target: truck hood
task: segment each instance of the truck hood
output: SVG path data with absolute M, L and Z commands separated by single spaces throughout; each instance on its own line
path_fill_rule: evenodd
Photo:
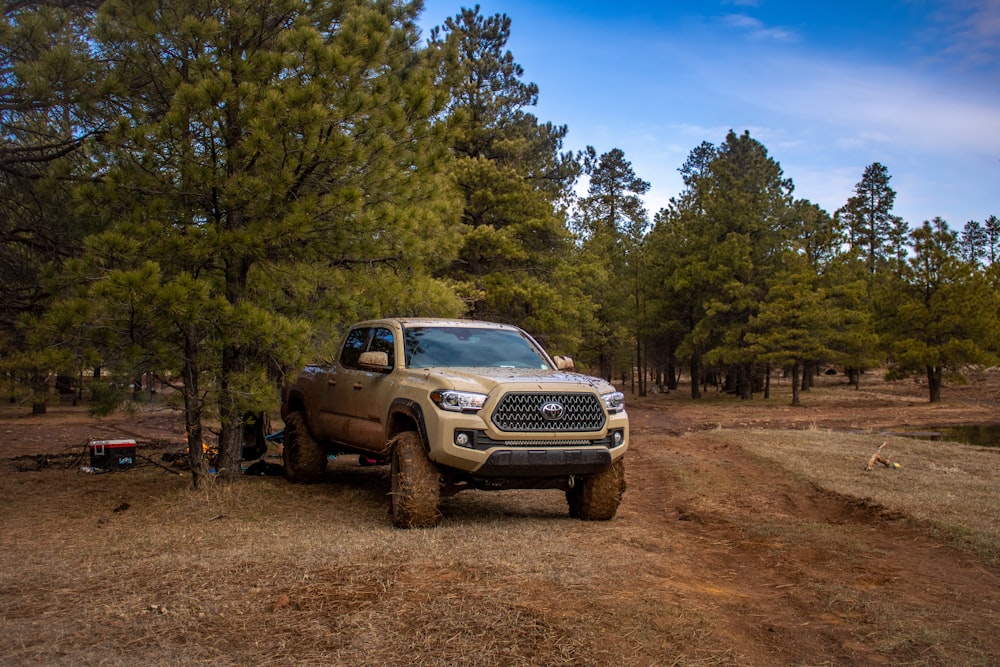
M 437 368 L 427 369 L 428 380 L 441 382 L 441 389 L 452 389 L 490 394 L 495 387 L 502 385 L 516 385 L 507 388 L 518 391 L 586 391 L 591 389 L 599 394 L 605 394 L 615 391 L 614 386 L 603 379 L 572 372 L 557 370 L 481 367 L 473 368 Z

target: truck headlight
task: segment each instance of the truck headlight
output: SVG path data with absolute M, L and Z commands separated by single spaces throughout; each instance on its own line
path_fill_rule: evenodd
M 624 393 L 616 391 L 611 393 L 605 394 L 601 397 L 607 410 L 611 414 L 618 413 L 624 411 Z
M 438 390 L 431 392 L 430 397 L 438 407 L 444 410 L 456 412 L 476 412 L 482 408 L 487 398 L 486 395 L 470 392 L 466 392 L 451 390 Z

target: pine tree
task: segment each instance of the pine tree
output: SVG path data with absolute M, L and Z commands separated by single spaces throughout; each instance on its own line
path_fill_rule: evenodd
M 645 239 L 649 224 L 641 197 L 649 190 L 649 183 L 638 177 L 621 149 L 616 148 L 599 156 L 593 147 L 587 147 L 583 159 L 584 169 L 590 180 L 587 196 L 578 203 L 576 223 L 583 238 L 583 247 L 588 261 L 602 268 L 608 281 L 595 296 L 600 305 L 599 318 L 600 326 L 590 347 L 597 355 L 602 374 L 609 379 L 615 370 L 632 377 L 631 368 L 639 368 L 639 395 L 645 395 L 645 368 L 643 353 L 647 327 L 645 307 Z M 631 343 L 634 357 L 628 352 Z
M 823 289 L 824 305 L 829 308 L 831 304 L 830 293 L 836 291 L 836 286 L 829 283 L 827 279 L 831 265 L 839 258 L 844 240 L 843 230 L 838 219 L 832 217 L 823 209 L 807 200 L 794 200 L 789 211 L 789 243 L 802 255 L 809 272 L 818 280 L 819 288 Z M 831 357 L 826 355 L 810 359 L 802 359 L 802 378 L 801 389 L 805 391 L 812 387 L 820 364 L 831 362 Z M 826 338 L 823 343 L 830 346 L 832 339 Z M 787 260 L 782 262 L 787 275 Z
M 692 398 L 701 398 L 702 360 L 704 355 L 711 346 L 710 336 L 696 326 L 706 317 L 705 307 L 708 301 L 710 288 L 704 278 L 713 268 L 703 263 L 707 254 L 701 237 L 704 209 L 700 199 L 708 193 L 708 186 L 700 182 L 711 177 L 710 167 L 718 155 L 715 146 L 709 142 L 704 142 L 693 150 L 679 170 L 685 184 L 685 190 L 672 200 L 668 206 L 656 214 L 648 242 L 648 252 L 651 271 L 649 283 L 655 289 L 650 310 L 654 328 L 654 336 L 667 342 L 670 348 L 665 354 L 670 363 L 686 361 L 691 375 L 690 392 Z
M 455 282 L 466 300 L 469 316 L 519 324 L 563 351 L 579 346 L 579 332 L 590 318 L 592 309 L 582 291 L 581 277 L 572 259 L 575 249 L 565 221 L 565 205 L 580 169 L 570 153 L 560 152 L 568 128 L 541 122 L 527 110 L 538 103 L 538 85 L 523 81 L 524 71 L 506 47 L 511 31 L 511 19 L 505 15 L 482 16 L 476 6 L 448 19 L 443 27 L 432 32 L 432 42 L 454 55 L 445 77 L 452 91 L 447 115 L 452 157 L 452 178 L 462 198 L 462 246 L 454 263 L 440 274 Z
M 705 356 L 707 361 L 727 366 L 731 370 L 736 391 L 745 399 L 751 399 L 754 379 L 757 374 L 755 351 L 747 343 L 745 335 L 751 318 L 756 315 L 766 295 L 767 281 L 780 266 L 780 260 L 792 234 L 789 212 L 792 184 L 784 176 L 779 164 L 770 157 L 764 147 L 747 133 L 738 136 L 731 130 L 711 165 L 709 176 L 700 180 L 702 208 L 699 251 L 704 254 L 699 263 L 711 273 L 705 276 L 710 294 L 705 307 L 705 317 L 695 326 L 695 335 L 710 342 Z
M 832 358 L 835 354 L 829 345 L 834 324 L 838 316 L 820 283 L 820 277 L 801 252 L 790 250 L 784 253 L 781 267 L 768 281 L 768 288 L 759 312 L 751 316 L 747 329 L 746 340 L 756 360 L 774 367 L 790 366 L 792 375 L 792 405 L 800 406 L 800 374 L 811 362 Z
M 892 252 L 901 248 L 905 241 L 905 225 L 891 213 L 896 194 L 889 184 L 891 178 L 885 165 L 875 162 L 866 167 L 862 179 L 855 185 L 855 193 L 838 213 L 848 229 L 848 242 L 862 256 L 869 273 L 874 274 L 885 265 Z
M 980 221 L 970 220 L 966 222 L 959 238 L 960 250 L 960 254 L 963 260 L 970 263 L 978 263 L 986 257 L 987 253 L 988 235 L 986 230 Z
M 44 276 L 81 250 L 83 236 L 91 230 L 75 215 L 70 188 L 74 180 L 89 177 L 88 162 L 81 148 L 86 140 L 105 128 L 91 113 L 94 98 L 101 93 L 101 64 L 93 58 L 84 35 L 98 3 L 84 0 L 62 2 L 5 2 L 0 27 L 0 200 L 0 280 L 0 338 L 6 342 L 0 354 L 0 366 L 26 383 L 34 394 L 33 411 L 45 412 L 46 377 L 53 369 L 71 374 L 78 369 L 50 344 L 34 351 L 25 350 L 23 330 L 17 326 L 21 319 L 40 313 L 50 296 L 44 285 Z
M 296 0 L 241 0 L 223 5 L 193 1 L 161 5 L 108 0 L 90 36 L 95 49 L 113 67 L 102 111 L 116 115 L 115 127 L 91 146 L 100 177 L 82 195 L 91 216 L 114 226 L 92 240 L 79 274 L 89 276 L 84 294 L 116 337 L 97 346 L 133 373 L 143 370 L 167 372 L 182 379 L 189 441 L 195 453 L 206 409 L 213 409 L 221 420 L 219 471 L 225 479 L 239 476 L 243 417 L 273 407 L 281 374 L 303 363 L 305 354 L 319 346 L 309 338 L 312 322 L 321 338 L 335 337 L 337 319 L 353 316 L 343 302 L 359 299 L 381 307 L 412 307 L 428 286 L 436 304 L 446 308 L 446 291 L 426 275 L 436 262 L 449 262 L 455 245 L 443 224 L 452 211 L 439 164 L 445 148 L 435 119 L 442 110 L 447 93 L 435 84 L 441 68 L 438 49 L 419 49 L 414 5 L 378 2 L 312 3 Z M 377 283 L 389 277 L 400 290 L 394 302 L 386 303 Z M 316 315 L 332 310 L 325 323 Z
M 822 283 L 827 291 L 829 307 L 837 312 L 837 316 L 831 323 L 829 346 L 835 353 L 828 361 L 842 365 L 855 389 L 860 389 L 862 370 L 881 364 L 884 359 L 880 351 L 880 346 L 875 324 L 875 313 L 872 307 L 870 276 L 862 263 L 850 253 L 839 253 L 831 262 L 823 266 L 821 272 Z
M 997 264 L 998 257 L 1000 257 L 1000 219 L 991 214 L 983 223 L 983 227 L 987 237 L 986 248 L 986 258 L 990 266 Z
M 958 237 L 939 217 L 911 232 L 912 253 L 904 279 L 878 296 L 882 315 L 880 320 L 895 363 L 891 377 L 899 377 L 912 372 L 926 372 L 930 402 L 939 402 L 946 371 L 960 379 L 963 365 L 992 363 L 996 360 L 991 350 L 997 350 L 999 326 L 997 294 L 985 281 L 982 274 L 959 256 Z

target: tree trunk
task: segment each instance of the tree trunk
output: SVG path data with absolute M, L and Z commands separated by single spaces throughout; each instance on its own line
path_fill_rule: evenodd
M 204 458 L 203 445 L 204 441 L 202 421 L 203 401 L 200 395 L 199 381 L 198 348 L 196 337 L 191 327 L 185 333 L 185 357 L 183 365 L 183 384 L 182 391 L 184 402 L 185 429 L 187 434 L 189 463 L 192 471 L 192 483 L 195 489 L 202 488 L 208 476 L 208 467 Z
M 644 397 L 647 395 L 646 364 L 641 341 L 637 336 L 636 341 L 636 361 L 638 376 L 638 384 L 639 396 Z
M 221 421 L 218 472 L 219 477 L 226 481 L 235 481 L 241 479 L 242 473 L 241 461 L 242 457 L 243 430 L 242 413 L 237 410 L 227 410 Z
M 800 389 L 799 380 L 800 366 L 798 361 L 794 361 L 792 365 L 792 406 L 800 406 Z
M 752 370 L 750 364 L 740 364 L 737 368 L 737 389 L 741 400 L 751 400 L 753 395 L 752 376 Z
M 751 394 L 762 392 L 764 389 L 765 381 L 765 377 L 763 373 L 761 373 L 755 364 L 748 364 L 748 372 L 751 379 Z
M 736 371 L 733 367 L 727 366 L 724 370 L 724 374 L 721 379 L 721 390 L 726 393 L 737 394 L 739 385 Z
M 47 396 L 49 389 L 49 383 L 47 377 L 35 373 L 33 384 L 34 393 L 32 405 L 32 414 L 35 415 L 45 414 L 47 410 Z
M 700 358 L 696 355 L 692 355 L 690 362 L 691 398 L 694 399 L 700 399 L 701 397 L 700 385 L 701 377 Z
M 219 406 L 220 412 L 220 423 L 219 450 L 217 466 L 218 477 L 226 481 L 234 481 L 240 478 L 242 471 L 240 467 L 242 449 L 243 411 L 237 403 L 236 396 L 229 379 L 239 373 L 243 366 L 243 351 L 236 346 L 227 346 L 223 351 L 223 361 L 220 384 Z
M 217 464 L 218 478 L 227 481 L 236 481 L 242 477 L 241 459 L 242 451 L 243 417 L 246 405 L 241 405 L 239 392 L 232 384 L 232 380 L 247 370 L 250 353 L 243 345 L 228 344 L 223 347 L 219 386 L 219 414 L 220 420 L 219 451 Z M 237 308 L 247 300 L 251 258 L 237 253 L 226 262 L 225 279 L 225 293 L 227 302 Z M 241 231 L 245 229 L 246 218 L 242 210 L 236 209 L 229 212 L 226 225 L 229 230 Z
M 943 368 L 940 366 L 933 367 L 927 365 L 927 376 L 929 389 L 930 401 L 932 403 L 940 402 L 941 398 L 941 391 L 943 380 Z

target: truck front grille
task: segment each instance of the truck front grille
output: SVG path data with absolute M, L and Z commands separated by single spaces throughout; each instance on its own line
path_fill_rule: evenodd
M 548 393 L 512 392 L 503 396 L 492 414 L 492 421 L 499 430 L 507 432 L 586 432 L 602 430 L 605 423 L 605 413 L 597 396 L 589 393 Z

